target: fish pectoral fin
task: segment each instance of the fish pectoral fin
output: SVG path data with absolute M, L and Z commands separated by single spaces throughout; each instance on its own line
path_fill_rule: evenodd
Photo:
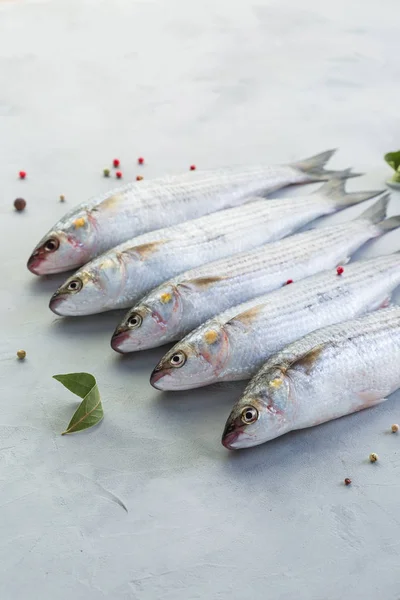
M 129 256 L 137 256 L 141 259 L 147 258 L 154 253 L 163 245 L 168 241 L 166 240 L 161 240 L 159 241 L 142 244 L 128 248 L 120 253 L 121 257 L 124 255 Z
M 368 312 L 372 312 L 373 311 L 387 308 L 391 306 L 391 296 L 386 296 L 385 298 L 381 298 L 376 302 L 375 302 L 368 307 Z
M 235 326 L 236 324 L 240 324 L 246 326 L 250 326 L 254 321 L 262 310 L 264 305 L 257 305 L 237 315 L 228 321 L 227 321 L 226 325 L 230 325 Z
M 357 395 L 361 402 L 361 403 L 357 405 L 355 411 L 360 410 L 377 405 L 385 400 L 386 393 L 381 390 L 368 389 L 364 390 L 358 392 Z
M 203 277 L 186 280 L 177 284 L 178 287 L 182 287 L 184 288 L 191 289 L 195 288 L 199 291 L 210 288 L 214 284 L 225 279 L 224 277 L 216 276 L 211 276 L 209 277 Z
M 281 369 L 284 374 L 288 374 L 290 370 L 300 369 L 304 370 L 308 375 L 312 368 L 319 357 L 328 344 L 321 344 L 317 346 L 306 352 L 302 355 L 293 359 L 293 360 L 284 365 L 282 365 Z
M 100 211 L 113 209 L 119 204 L 122 199 L 122 195 L 118 194 L 114 194 L 105 199 L 92 209 L 92 211 L 96 212 L 100 212 Z

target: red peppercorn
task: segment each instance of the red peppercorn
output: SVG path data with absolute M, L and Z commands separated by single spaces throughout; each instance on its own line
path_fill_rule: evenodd
M 143 165 L 144 163 L 144 159 L 143 157 L 139 157 L 138 160 L 138 164 Z
M 120 160 L 116 158 L 113 161 L 113 165 L 115 168 L 119 167 L 120 163 Z
M 344 270 L 345 269 L 341 266 L 338 266 L 336 270 L 337 271 L 337 275 L 339 275 L 339 276 L 343 274 Z
M 19 174 L 20 179 L 25 179 L 26 175 L 26 172 L 24 171 L 20 171 Z
M 26 206 L 26 202 L 25 200 L 21 198 L 17 198 L 14 202 L 14 206 L 17 211 L 22 211 L 24 210 Z
M 118 179 L 122 178 L 122 173 L 121 171 L 117 171 L 116 174 L 116 176 Z
M 143 176 L 139 175 L 137 175 L 136 178 L 137 181 L 139 181 L 143 180 Z
M 293 283 L 293 281 L 294 280 L 290 279 L 288 281 L 287 279 L 286 285 L 288 285 Z
M 192 171 L 196 170 L 196 167 L 193 163 L 190 167 L 191 172 Z
M 346 486 L 350 485 L 352 482 L 350 478 L 345 478 L 344 482 Z

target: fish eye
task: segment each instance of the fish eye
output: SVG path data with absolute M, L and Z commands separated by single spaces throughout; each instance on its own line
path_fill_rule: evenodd
M 67 290 L 71 292 L 75 292 L 75 293 L 81 290 L 83 285 L 82 280 L 78 278 L 71 280 L 67 287 Z
M 142 323 L 142 317 L 137 313 L 133 313 L 129 319 L 127 323 L 129 328 L 133 329 L 136 328 L 140 327 Z
M 186 355 L 182 352 L 177 352 L 171 357 L 170 362 L 171 366 L 174 367 L 178 368 L 182 366 L 186 361 Z
M 56 238 L 51 238 L 47 240 L 47 241 L 44 245 L 44 250 L 47 252 L 53 252 L 59 248 L 59 240 Z
M 242 422 L 246 424 L 251 424 L 255 422 L 258 418 L 259 417 L 259 413 L 257 409 L 251 406 L 247 406 L 242 410 L 241 417 Z

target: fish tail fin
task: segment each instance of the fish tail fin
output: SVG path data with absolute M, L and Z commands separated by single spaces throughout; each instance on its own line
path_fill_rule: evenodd
M 350 177 L 356 177 L 362 175 L 357 173 L 351 173 L 349 169 L 338 171 L 328 170 L 324 169 L 325 165 L 337 150 L 338 149 L 332 149 L 297 162 L 291 164 L 290 166 L 308 176 L 308 182 L 329 180 L 333 178 L 340 179 L 346 179 Z
M 353 192 L 349 193 L 345 191 L 346 179 L 333 178 L 321 186 L 315 193 L 324 196 L 330 200 L 332 200 L 336 208 L 345 208 L 372 198 L 383 193 L 386 190 L 376 190 L 361 192 Z M 351 169 L 346 170 L 350 175 Z
M 395 229 L 400 228 L 400 215 L 396 215 L 389 218 L 379 223 L 379 228 L 381 229 L 382 233 L 386 233 Z
M 360 215 L 354 220 L 362 219 L 370 221 L 373 224 L 380 224 L 386 217 L 387 209 L 390 198 L 390 193 L 385 193 L 381 198 Z

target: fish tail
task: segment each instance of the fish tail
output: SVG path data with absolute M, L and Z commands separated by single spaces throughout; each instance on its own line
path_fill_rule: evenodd
M 333 178 L 340 179 L 346 179 L 350 177 L 356 177 L 362 174 L 350 172 L 350 169 L 340 170 L 342 171 L 325 170 L 325 165 L 337 150 L 338 149 L 332 149 L 303 160 L 293 163 L 290 166 L 300 171 L 308 176 L 308 181 L 322 181 L 329 180 Z
M 360 215 L 354 219 L 356 220 L 361 219 L 369 220 L 373 224 L 379 224 L 384 221 L 386 217 L 387 209 L 390 198 L 390 193 L 385 193 L 381 198 Z
M 334 178 L 321 186 L 315 193 L 323 196 L 333 201 L 336 208 L 345 208 L 372 198 L 383 193 L 386 190 L 376 190 L 361 192 L 353 192 L 349 193 L 345 191 L 346 179 Z M 346 170 L 350 175 L 351 168 Z
M 382 233 L 386 233 L 390 231 L 394 230 L 400 227 L 400 215 L 396 215 L 389 218 L 379 223 L 379 228 L 381 229 Z

